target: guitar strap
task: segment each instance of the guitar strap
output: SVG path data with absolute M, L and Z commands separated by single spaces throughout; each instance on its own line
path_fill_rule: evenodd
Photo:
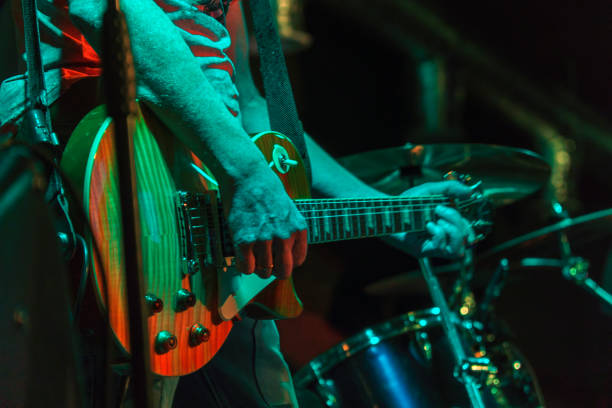
M 272 17 L 273 15 L 269 0 L 250 0 L 250 8 L 253 22 L 253 26 L 261 63 L 260 67 L 271 126 L 272 130 L 282 133 L 290 138 L 293 142 L 304 161 L 308 178 L 312 181 L 310 161 L 305 142 L 303 127 L 298 115 L 289 79 L 286 65 L 276 24 Z

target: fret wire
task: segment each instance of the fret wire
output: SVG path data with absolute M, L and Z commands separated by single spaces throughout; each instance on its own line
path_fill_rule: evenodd
M 396 217 L 399 217 L 399 213 L 397 212 L 392 212 L 394 213 L 390 213 L 391 225 L 390 224 L 391 231 L 395 231 L 397 229 L 396 226 L 397 226 Z
M 330 215 L 325 219 L 324 226 L 325 224 L 325 236 L 333 236 L 333 228 L 332 224 L 334 219 L 334 217 Z M 327 206 L 324 211 L 325 211 L 325 214 L 329 214 L 329 209 Z
M 313 234 L 316 239 L 319 239 L 319 230 L 318 219 L 316 219 L 317 211 L 316 209 L 314 212 L 315 216 L 313 219 Z
M 410 217 L 412 225 L 417 228 L 422 227 L 417 221 L 420 220 L 420 212 L 410 211 Z
M 362 224 L 363 216 L 359 215 L 355 210 L 351 209 L 350 211 L 354 218 L 357 228 L 357 236 L 362 236 Z
M 323 217 L 320 217 L 319 220 L 319 226 L 318 224 L 319 230 L 319 235 L 324 241 L 325 239 L 325 225 L 323 222 Z M 323 207 L 320 211 L 321 214 L 325 214 Z
M 343 238 L 344 236 L 345 230 L 344 223 L 345 219 L 341 217 L 336 218 L 337 228 L 337 239 L 339 240 Z M 342 207 L 343 209 L 343 203 L 337 203 L 336 206 L 336 211 L 339 215 L 343 213 Z
M 343 218 L 341 218 L 343 227 L 343 238 L 346 239 L 347 237 L 347 235 L 350 231 L 351 230 L 350 225 L 350 220 L 346 220 L 343 216 Z M 344 205 L 344 203 L 341 204 L 342 208 L 342 214 L 345 215 L 347 214 L 347 211 Z M 345 221 L 349 221 L 348 223 Z M 348 229 L 347 227 L 348 225 Z
M 309 240 L 308 243 L 311 244 L 316 244 L 329 242 L 340 241 L 351 240 L 355 238 L 351 237 L 346 239 L 330 240 L 319 240 L 315 241 Z M 379 234 L 373 235 L 373 234 L 362 236 L 359 237 L 361 238 L 370 238 L 381 237 L 390 235 L 392 234 L 385 233 L 381 233 L 383 234 Z M 424 229 L 412 229 L 408 232 L 417 232 L 424 231 Z
M 370 217 L 371 222 L 373 223 L 373 227 L 372 229 L 374 232 L 374 234 L 378 233 L 378 229 L 380 225 L 380 224 L 377 217 L 380 213 L 380 210 L 377 209 L 377 202 L 372 202 L 375 211 L 374 212 Z

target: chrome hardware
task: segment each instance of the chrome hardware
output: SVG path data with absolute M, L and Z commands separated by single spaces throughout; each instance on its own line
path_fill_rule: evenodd
M 476 380 L 478 384 L 484 384 L 484 379 L 490 374 L 495 374 L 499 371 L 491 362 L 489 358 L 485 357 L 475 358 L 477 357 L 468 357 L 459 365 L 455 367 L 454 375 L 457 380 L 461 382 L 463 381 L 463 373 L 466 373 L 471 376 L 476 377 L 481 377 L 480 381 Z
M 173 349 L 177 348 L 177 338 L 171 333 L 167 331 L 162 331 L 157 334 L 155 342 L 155 349 L 156 353 L 160 354 L 164 354 Z
M 298 163 L 298 161 L 289 158 L 289 155 L 286 149 L 282 145 L 275 144 L 273 148 L 272 155 L 272 160 L 271 165 L 273 164 L 277 171 L 282 174 L 286 174 L 292 166 L 296 166 Z
M 208 341 L 210 337 L 210 331 L 202 325 L 196 322 L 190 329 L 189 340 L 189 344 L 193 347 L 200 345 L 200 344 Z
M 200 267 L 199 262 L 198 262 L 194 259 L 183 258 L 182 261 L 184 265 L 183 268 L 183 273 L 184 273 L 191 276 L 199 272 L 200 271 Z
M 218 267 L 222 262 L 223 255 L 231 256 L 232 248 L 231 241 L 228 237 L 223 217 L 223 209 L 221 205 L 217 205 L 217 191 L 211 191 L 200 193 L 191 193 L 183 191 L 178 191 L 176 200 L 177 218 L 180 237 L 180 244 L 183 266 L 182 271 L 183 275 L 192 275 L 199 272 L 203 267 Z
M 571 256 L 565 260 L 564 264 L 562 268 L 562 273 L 565 278 L 570 280 L 574 280 L 580 283 L 584 281 L 588 276 L 588 272 L 590 264 L 588 260 L 578 256 Z
M 415 337 L 416 345 L 417 345 L 419 354 L 429 363 L 432 359 L 432 345 L 429 339 L 429 335 L 425 331 L 421 331 L 416 333 Z
M 194 294 L 188 290 L 183 288 L 178 291 L 176 295 L 175 308 L 176 311 L 179 312 L 185 311 L 187 309 L 194 306 L 196 302 L 196 298 Z
M 319 378 L 316 388 L 317 392 L 324 400 L 325 405 L 332 408 L 340 406 L 340 402 L 337 396 L 337 392 L 335 388 L 334 380 L 328 379 Z
M 159 313 L 163 310 L 163 306 L 164 306 L 162 299 L 161 299 L 153 294 L 146 294 L 145 297 L 145 301 L 148 307 L 149 313 L 149 315 L 151 315 Z

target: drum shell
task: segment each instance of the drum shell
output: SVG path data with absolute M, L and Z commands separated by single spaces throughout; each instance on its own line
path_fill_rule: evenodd
M 313 391 L 325 406 L 358 408 L 365 407 L 466 407 L 470 405 L 464 386 L 454 376 L 455 362 L 440 323 L 438 308 L 407 313 L 363 331 L 317 357 L 297 373 L 294 378 L 296 385 Z M 543 406 L 534 375 L 528 368 L 528 364 L 516 349 L 505 347 L 511 343 L 498 341 L 485 345 L 490 349 L 486 351 L 483 336 L 476 332 L 471 322 L 461 322 L 455 318 L 464 347 L 468 355 L 490 355 L 494 366 L 499 362 L 499 372 L 495 374 L 484 373 L 480 380 L 483 385 L 481 394 L 486 406 L 528 407 Z M 518 360 L 523 361 L 523 372 L 517 373 L 509 362 Z M 505 352 L 501 352 L 503 343 Z

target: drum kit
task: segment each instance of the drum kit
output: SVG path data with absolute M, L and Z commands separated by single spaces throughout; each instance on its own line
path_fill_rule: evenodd
M 515 271 L 531 268 L 553 268 L 605 304 L 612 306 L 612 296 L 588 276 L 589 261 L 573 254 L 570 243 L 579 242 L 582 246 L 612 232 L 612 208 L 570 219 L 558 203 L 553 203 L 551 212 L 558 222 L 510 240 L 476 255 L 474 248 L 460 261 L 433 268 L 426 258 L 420 260 L 420 270 L 389 277 L 369 285 L 365 290 L 369 294 L 387 296 L 392 294 L 411 295 L 420 291 L 429 293 L 435 307 L 409 312 L 365 329 L 312 360 L 295 375 L 296 385 L 312 390 L 326 406 L 333 407 L 539 407 L 545 405 L 534 371 L 520 351 L 509 339 L 493 312 L 494 301 L 500 295 L 507 277 Z M 390 194 L 398 194 L 410 187 L 429 181 L 439 181 L 452 170 L 479 182 L 479 189 L 495 208 L 517 201 L 541 189 L 549 180 L 550 168 L 543 158 L 531 151 L 510 147 L 479 144 L 445 144 L 410 145 L 377 150 L 346 157 L 340 160 L 342 164 L 370 185 Z M 451 277 L 454 283 L 447 296 L 440 288 L 437 276 Z M 482 294 L 475 301 L 474 290 Z

